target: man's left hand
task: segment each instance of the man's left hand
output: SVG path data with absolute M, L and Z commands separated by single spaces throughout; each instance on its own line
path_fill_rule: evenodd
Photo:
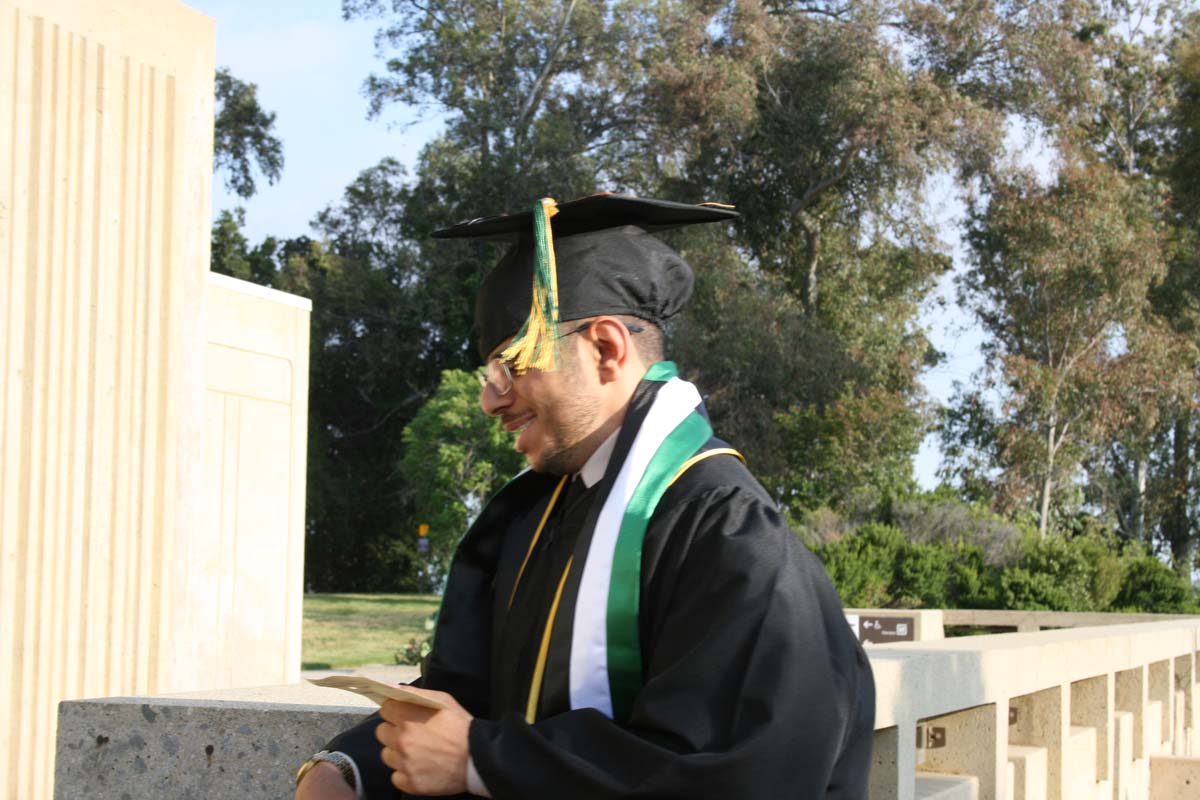
M 380 713 L 385 721 L 376 728 L 376 737 L 383 746 L 382 761 L 394 771 L 391 778 L 393 785 L 405 792 L 420 795 L 448 795 L 466 792 L 466 774 L 469 755 L 468 734 L 472 717 L 451 695 L 441 692 L 405 687 L 409 690 L 446 703 L 450 708 L 438 710 L 390 699 L 382 707 Z

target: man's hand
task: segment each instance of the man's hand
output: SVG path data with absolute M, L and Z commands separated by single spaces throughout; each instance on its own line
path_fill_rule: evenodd
M 297 787 L 294 800 L 356 800 L 356 794 L 339 771 L 333 764 L 326 762 L 318 762 L 307 772 Z
M 376 728 L 376 737 L 384 747 L 381 755 L 384 763 L 393 769 L 392 782 L 399 790 L 418 795 L 448 795 L 466 792 L 466 772 L 469 755 L 468 738 L 469 727 L 473 717 L 448 693 L 406 687 L 411 690 L 444 702 L 451 707 L 438 710 L 394 700 L 386 701 L 380 712 L 385 721 Z

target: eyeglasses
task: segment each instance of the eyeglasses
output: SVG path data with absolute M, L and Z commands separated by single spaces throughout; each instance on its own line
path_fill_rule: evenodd
M 481 385 L 490 385 L 493 391 L 499 396 L 505 396 L 512 390 L 514 377 L 521 375 L 523 371 L 518 371 L 511 363 L 511 359 L 503 359 L 496 357 L 489 360 L 485 366 L 485 373 L 481 380 Z M 592 322 L 588 322 L 556 337 L 560 340 L 572 335 L 583 332 L 591 327 Z M 634 324 L 625 324 L 626 329 L 632 333 L 640 333 L 646 329 L 642 326 Z

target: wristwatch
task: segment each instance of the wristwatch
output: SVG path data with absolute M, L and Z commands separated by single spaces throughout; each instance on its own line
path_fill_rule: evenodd
M 337 751 L 322 750 L 312 756 L 300 766 L 296 774 L 296 786 L 318 762 L 327 762 L 337 767 L 342 776 L 349 786 L 355 791 L 357 795 L 361 796 L 361 791 L 358 783 L 356 766 L 351 758 L 345 754 Z

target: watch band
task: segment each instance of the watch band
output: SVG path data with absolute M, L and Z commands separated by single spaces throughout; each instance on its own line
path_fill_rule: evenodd
M 310 757 L 297 771 L 296 780 L 297 785 L 317 763 L 324 762 L 330 763 L 337 768 L 345 781 L 355 792 L 357 796 L 361 797 L 361 791 L 357 767 L 352 758 L 341 752 L 322 750 Z

